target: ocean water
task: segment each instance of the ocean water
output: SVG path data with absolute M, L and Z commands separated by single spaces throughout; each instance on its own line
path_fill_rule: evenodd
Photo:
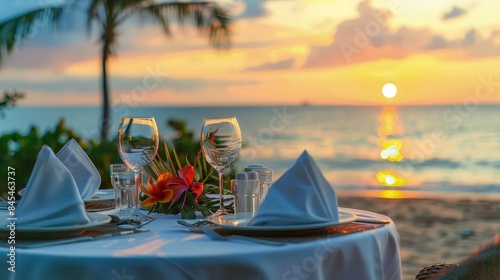
M 110 134 L 114 134 L 117 129 L 120 117 L 124 115 L 153 116 L 157 121 L 161 135 L 168 140 L 175 136 L 166 124 L 169 119 L 174 118 L 186 121 L 189 129 L 199 133 L 204 117 L 237 116 L 245 145 L 240 154 L 237 169 L 251 163 L 261 163 L 275 170 L 275 178 L 281 176 L 304 150 L 308 151 L 317 162 L 326 178 L 336 189 L 357 190 L 402 190 L 464 193 L 500 193 L 500 106 L 494 105 L 468 106 L 453 105 L 446 106 L 371 107 L 349 106 L 282 106 L 238 107 L 113 107 L 113 120 Z M 0 133 L 16 131 L 24 133 L 34 124 L 42 131 L 52 129 L 60 118 L 64 117 L 67 126 L 76 130 L 83 138 L 94 139 L 99 138 L 100 107 L 16 107 L 6 111 L 5 117 L 0 119 Z

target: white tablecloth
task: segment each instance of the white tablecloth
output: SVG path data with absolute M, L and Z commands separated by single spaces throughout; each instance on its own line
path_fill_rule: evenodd
M 25 280 L 46 279 L 77 280 L 81 279 L 104 280 L 180 279 L 287 279 L 291 280 L 312 279 L 333 279 L 360 280 L 381 279 L 386 280 L 402 278 L 399 250 L 399 238 L 394 222 L 377 229 L 299 243 L 292 243 L 281 247 L 261 245 L 242 241 L 213 241 L 204 235 L 191 233 L 176 223 L 178 217 L 152 214 L 159 219 L 144 227 L 151 229 L 149 233 L 110 238 L 86 242 L 29 249 L 16 249 L 16 273 L 9 272 L 6 261 L 8 249 L 0 247 L 0 279 L 14 279 Z M 370 217 L 387 219 L 388 217 L 365 211 L 343 208 L 343 210 Z

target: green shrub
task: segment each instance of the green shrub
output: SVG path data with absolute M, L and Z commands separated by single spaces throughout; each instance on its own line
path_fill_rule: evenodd
M 101 178 L 101 184 L 100 189 L 104 189 L 111 188 L 111 181 L 109 178 L 109 164 L 122 162 L 118 154 L 117 147 L 117 140 L 101 142 L 93 140 L 90 141 L 83 139 L 72 130 L 65 127 L 64 119 L 61 119 L 52 131 L 51 130 L 42 135 L 36 127 L 31 127 L 30 131 L 26 134 L 22 135 L 16 132 L 0 136 L 0 196 L 6 198 L 8 189 L 7 182 L 7 173 L 9 166 L 15 169 L 16 190 L 18 191 L 26 185 L 36 160 L 37 155 L 43 145 L 48 145 L 56 153 L 64 146 L 67 141 L 73 138 L 78 142 L 96 167 L 100 174 Z M 199 140 L 195 139 L 193 132 L 186 129 L 186 124 L 184 121 L 172 119 L 167 124 L 176 131 L 177 138 L 169 143 L 169 150 L 173 144 L 180 158 L 187 158 L 189 162 L 193 163 L 200 148 Z M 165 155 L 163 141 L 160 141 L 159 152 L 161 156 Z M 226 189 L 229 187 L 228 180 L 225 180 Z M 234 177 L 234 170 L 228 176 Z
M 69 140 L 73 138 L 78 142 L 89 156 L 99 172 L 102 179 L 101 188 L 111 188 L 111 183 L 109 179 L 109 165 L 113 162 L 121 162 L 117 152 L 116 140 L 107 142 L 88 141 L 84 140 L 71 130 L 65 127 L 64 119 L 61 119 L 54 129 L 49 131 L 42 135 L 36 127 L 32 127 L 27 134 L 23 135 L 16 132 L 0 136 L 0 153 L 1 157 L 0 166 L 0 195 L 5 198 L 7 191 L 7 171 L 9 166 L 15 169 L 16 190 L 19 190 L 26 185 L 36 160 L 37 155 L 43 145 L 50 146 L 56 154 L 64 145 Z

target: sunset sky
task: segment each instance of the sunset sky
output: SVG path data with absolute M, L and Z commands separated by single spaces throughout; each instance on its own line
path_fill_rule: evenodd
M 244 1 L 223 1 L 234 19 L 231 49 L 215 50 L 209 46 L 207 37 L 190 28 L 173 28 L 172 37 L 167 39 L 158 26 L 129 18 L 120 30 L 118 55 L 109 61 L 113 104 L 162 105 L 307 104 L 315 105 L 342 104 L 362 105 L 399 104 L 409 105 L 422 104 L 500 103 L 500 2 L 491 0 L 466 1 L 394 0 L 353 1 L 349 0 L 248 0 Z M 100 50 L 95 31 L 88 37 L 84 27 L 83 11 L 73 11 L 74 15 L 56 31 L 45 31 L 40 28 L 10 56 L 4 58 L 0 70 L 0 90 L 15 89 L 28 93 L 21 105 L 97 105 L 101 104 L 100 87 Z M 381 93 L 382 86 L 390 81 L 399 89 L 396 97 L 387 100 Z M 0 12 L 0 19 L 22 6 L 21 1 L 0 1 L 11 7 Z M 135 89 L 144 87 L 144 80 L 151 82 L 144 94 L 136 94 Z

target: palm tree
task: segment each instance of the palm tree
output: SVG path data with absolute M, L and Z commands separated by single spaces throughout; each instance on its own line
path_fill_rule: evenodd
M 153 20 L 160 25 L 166 35 L 170 35 L 170 21 L 174 20 L 181 24 L 194 24 L 198 29 L 206 32 L 212 45 L 218 48 L 227 46 L 229 40 L 231 20 L 224 9 L 212 1 L 198 1 L 190 3 L 182 2 L 173 2 L 163 3 L 151 0 L 91 0 L 87 10 L 87 29 L 90 33 L 93 26 L 97 24 L 100 34 L 99 41 L 102 45 L 101 56 L 102 78 L 101 82 L 102 96 L 102 108 L 101 141 L 107 140 L 110 115 L 110 102 L 107 64 L 110 56 L 116 55 L 116 50 L 118 35 L 117 31 L 119 26 L 128 18 L 133 15 L 144 16 Z M 0 21 L 0 63 L 3 51 L 9 53 L 13 51 L 16 45 L 29 35 L 36 20 L 42 20 L 54 24 L 58 22 L 65 7 L 48 7 L 38 9 L 12 18 L 5 21 Z

